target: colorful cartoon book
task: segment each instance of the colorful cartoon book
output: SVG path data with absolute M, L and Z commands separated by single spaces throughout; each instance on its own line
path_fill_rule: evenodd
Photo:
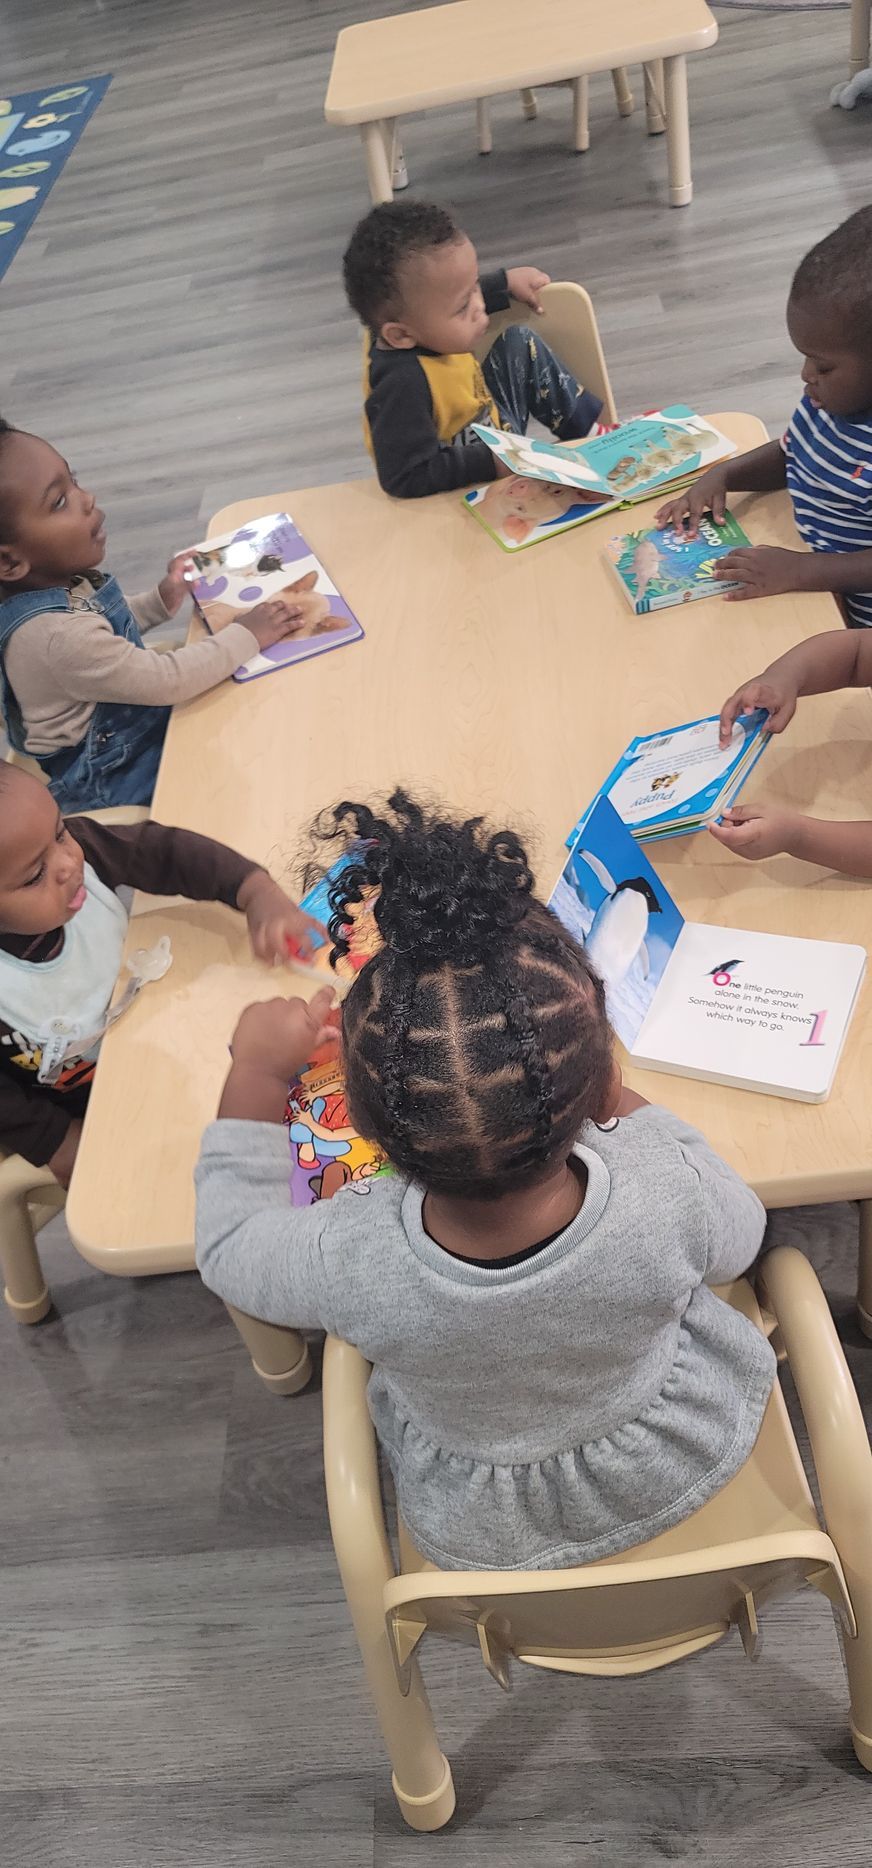
M 750 540 L 731 514 L 720 525 L 704 515 L 693 538 L 681 528 L 651 528 L 613 537 L 604 545 L 604 553 L 632 610 L 638 615 L 725 593 L 738 587 L 738 580 L 717 579 L 714 574 L 717 562 L 738 547 L 750 545 Z
M 289 1086 L 285 1118 L 289 1131 L 291 1158 L 290 1193 L 294 1206 L 310 1206 L 349 1185 L 356 1194 L 366 1194 L 372 1179 L 391 1171 L 383 1151 L 375 1144 L 362 1139 L 350 1121 L 345 1099 L 344 1080 L 338 1051 L 325 1046 Z M 349 983 L 378 949 L 379 934 L 372 912 L 376 891 L 369 890 L 360 903 L 349 904 L 347 930 L 349 952 L 339 958 L 335 970 L 329 967 L 329 944 L 321 942 L 316 951 L 315 970 Z M 327 925 L 332 915 L 328 894 L 335 877 L 355 859 L 353 850 L 342 856 L 301 900 L 304 911 Z
M 710 716 L 682 726 L 633 739 L 604 782 L 599 796 L 606 796 L 636 840 L 641 843 L 689 834 L 707 826 L 728 810 L 771 739 L 764 710 L 759 710 L 736 719 L 727 748 L 719 747 L 719 716 Z M 582 818 L 567 839 L 567 848 L 576 841 Z
M 300 612 L 293 634 L 262 650 L 234 672 L 234 679 L 244 683 L 362 638 L 364 630 L 287 514 L 274 514 L 246 523 L 233 532 L 194 546 L 189 554 L 198 574 L 190 580 L 192 595 L 204 623 L 213 634 L 233 621 L 245 621 L 252 610 L 261 603 L 282 596 Z
M 856 946 L 686 922 L 659 876 L 607 798 L 599 796 L 584 820 L 549 904 L 566 928 L 581 941 L 604 985 L 610 1022 L 635 1064 L 647 1068 L 813 1103 L 827 1099 L 866 966 L 866 950 Z
M 602 512 L 613 511 L 649 497 L 659 490 L 675 491 L 704 469 L 736 453 L 735 444 L 686 405 L 674 405 L 622 424 L 608 433 L 581 442 L 564 444 L 512 434 L 474 423 L 474 431 L 512 472 L 463 495 L 468 510 L 504 549 L 515 551 L 578 525 Z

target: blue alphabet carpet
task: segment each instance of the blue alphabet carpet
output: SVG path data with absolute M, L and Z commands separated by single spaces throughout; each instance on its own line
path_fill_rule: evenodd
M 0 95 L 0 274 L 2 278 L 83 131 L 111 83 L 111 73 L 54 88 L 48 86 L 32 92 L 5 98 Z

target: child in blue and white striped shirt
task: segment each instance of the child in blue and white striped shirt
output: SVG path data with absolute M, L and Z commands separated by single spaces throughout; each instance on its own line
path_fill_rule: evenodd
M 806 389 L 783 437 L 711 470 L 657 513 L 658 526 L 684 525 L 692 537 L 705 510 L 718 522 L 724 517 L 727 492 L 767 492 L 787 485 L 792 498 L 796 525 L 812 554 L 762 546 L 736 550 L 721 560 L 714 575 L 740 583 L 730 598 L 739 599 L 796 591 L 828 591 L 836 596 L 849 628 L 872 627 L 872 206 L 859 210 L 808 252 L 794 276 L 787 308 L 787 331 L 804 360 L 801 375 Z

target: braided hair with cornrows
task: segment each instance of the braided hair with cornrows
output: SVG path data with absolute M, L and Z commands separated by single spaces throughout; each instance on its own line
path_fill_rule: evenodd
M 525 848 L 513 830 L 489 831 L 480 817 L 455 822 L 396 790 L 379 814 L 367 805 L 345 801 L 319 818 L 314 836 L 341 846 L 347 859 L 330 886 L 332 962 L 348 952 L 352 905 L 371 898 L 381 946 L 358 973 L 342 1008 L 345 1084 L 350 1112 L 360 1132 L 380 1145 L 397 1168 L 432 1192 L 490 1198 L 532 1183 L 562 1155 L 567 1156 L 582 1127 L 604 1106 L 613 1067 L 603 988 L 581 948 L 533 893 L 533 878 Z

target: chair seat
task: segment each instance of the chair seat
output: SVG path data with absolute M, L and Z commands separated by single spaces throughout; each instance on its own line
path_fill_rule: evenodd
M 479 1644 L 486 1664 L 505 1685 L 497 1652 L 536 1665 L 569 1672 L 616 1674 L 651 1670 L 719 1640 L 738 1621 L 748 1652 L 754 1648 L 757 1603 L 810 1581 L 828 1595 L 851 1626 L 853 1615 L 838 1553 L 820 1523 L 781 1390 L 776 1379 L 754 1449 L 737 1475 L 696 1513 L 645 1543 L 584 1566 L 548 1571 L 444 1571 L 420 1556 L 404 1524 L 399 1529 L 401 1573 L 384 1588 L 384 1605 L 389 1634 L 402 1667 L 425 1629 Z M 763 1320 L 750 1284 L 741 1279 L 720 1293 L 762 1330 Z M 596 1636 L 599 1615 L 611 1627 L 611 1645 Z M 640 1584 L 645 1586 L 645 1607 L 638 1628 L 634 1626 Z M 486 1627 L 497 1631 L 489 1648 Z M 568 1635 L 576 1618 L 578 1639 Z

